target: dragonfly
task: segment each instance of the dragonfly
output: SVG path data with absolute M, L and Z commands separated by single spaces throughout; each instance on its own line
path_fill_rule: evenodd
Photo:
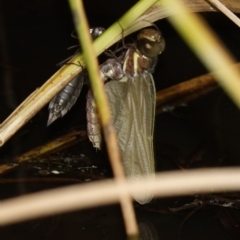
M 76 102 L 81 92 L 83 85 L 87 83 L 87 71 L 83 71 L 78 75 L 69 83 L 51 100 L 49 104 L 49 116 L 48 120 L 47 125 L 48 126 L 52 123 L 59 118 L 63 117 L 72 107 Z M 94 41 L 94 39 L 95 39 L 102 34 L 105 30 L 104 28 L 100 27 L 95 27 L 97 28 L 92 28 L 90 29 L 90 33 Z M 68 57 L 68 59 L 63 62 L 65 62 L 70 59 Z M 72 37 L 76 37 L 72 34 Z
M 159 54 L 162 53 L 165 47 L 165 41 L 160 31 L 154 28 L 148 28 L 140 31 L 137 37 L 137 41 L 129 46 L 119 57 L 111 58 L 100 66 L 100 73 L 109 102 L 112 114 L 113 123 L 116 131 L 123 162 L 125 173 L 127 177 L 139 181 L 144 181 L 142 177 L 153 178 L 155 174 L 155 169 L 153 143 L 153 139 L 155 115 L 156 90 L 152 74 L 155 68 Z M 89 90 L 87 96 L 87 106 L 88 136 L 94 147 L 100 148 L 101 144 L 101 132 L 96 106 L 92 92 Z M 150 202 L 153 196 L 153 192 L 149 191 L 145 191 L 142 196 L 138 195 L 133 195 L 133 197 L 138 203 L 143 204 Z

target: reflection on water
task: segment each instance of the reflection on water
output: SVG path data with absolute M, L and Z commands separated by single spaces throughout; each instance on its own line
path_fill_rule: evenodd
M 157 240 L 159 239 L 157 234 L 156 230 L 150 222 L 139 222 L 138 224 L 140 236 L 140 240 Z

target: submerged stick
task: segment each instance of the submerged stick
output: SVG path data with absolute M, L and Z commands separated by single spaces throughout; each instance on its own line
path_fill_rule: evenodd
M 0 164 L 0 175 L 5 173 L 19 166 L 19 164 L 23 163 L 32 159 L 38 159 L 44 156 L 57 152 L 73 145 L 77 143 L 86 139 L 87 135 L 86 131 L 82 131 L 80 130 L 78 131 L 72 131 L 60 137 L 54 139 L 29 151 L 13 158 L 8 160 L 10 162 L 9 164 L 5 163 L 4 164 Z

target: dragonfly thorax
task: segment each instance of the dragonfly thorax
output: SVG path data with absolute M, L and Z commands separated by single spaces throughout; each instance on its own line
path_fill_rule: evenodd
M 147 28 L 149 29 L 144 29 L 139 33 L 137 38 L 137 42 L 130 47 L 128 49 L 125 55 L 123 62 L 123 71 L 125 75 L 130 77 L 134 77 L 148 73 L 153 73 L 157 62 L 157 56 L 164 50 L 165 46 L 165 42 L 160 31 L 152 28 Z
M 157 62 L 157 57 L 149 57 L 145 55 L 144 55 L 137 49 L 133 48 L 129 48 L 126 53 L 123 63 L 123 71 L 126 76 L 133 77 L 141 75 L 147 72 L 149 73 L 153 73 L 155 66 Z

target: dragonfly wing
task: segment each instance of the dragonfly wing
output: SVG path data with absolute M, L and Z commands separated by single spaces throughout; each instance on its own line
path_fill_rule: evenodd
M 142 176 L 152 178 L 155 174 L 154 158 L 153 149 L 153 136 L 155 112 L 155 103 L 156 95 L 154 82 L 151 74 L 146 74 L 133 78 L 128 78 L 126 82 L 118 81 L 111 81 L 105 85 L 106 92 L 108 96 L 111 108 L 114 125 L 116 130 L 123 161 L 125 172 L 128 177 L 142 182 Z M 141 205 L 151 201 L 153 194 L 151 191 L 144 191 L 144 196 L 142 197 L 135 195 L 133 196 Z

